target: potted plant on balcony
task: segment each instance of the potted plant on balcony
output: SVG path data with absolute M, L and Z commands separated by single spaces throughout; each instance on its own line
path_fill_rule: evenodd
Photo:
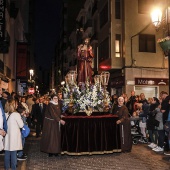
M 157 41 L 164 52 L 165 53 L 169 53 L 170 51 L 170 36 L 166 36 L 168 37 L 158 39 L 158 41 Z

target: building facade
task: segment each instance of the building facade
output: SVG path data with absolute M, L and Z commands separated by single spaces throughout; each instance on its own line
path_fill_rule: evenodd
M 26 91 L 27 82 L 29 77 L 29 69 L 31 64 L 35 62 L 32 55 L 33 53 L 30 47 L 30 38 L 33 42 L 33 38 L 31 38 L 29 32 L 30 30 L 30 21 L 29 19 L 31 14 L 30 11 L 30 3 L 33 1 L 25 0 L 20 0 L 16 1 L 10 0 L 2 0 L 1 3 L 1 10 L 4 9 L 4 12 L 3 17 L 5 18 L 0 18 L 2 22 L 3 19 L 4 26 L 2 31 L 4 35 L 0 40 L 0 62 L 1 67 L 0 65 L 1 74 L 0 72 L 1 86 L 2 90 L 6 90 L 10 92 L 15 91 L 20 94 L 22 95 L 24 91 Z
M 166 35 L 162 30 L 156 31 L 154 26 L 151 21 L 150 13 L 155 5 L 161 6 L 163 9 L 167 5 L 165 0 L 135 0 L 86 0 L 82 8 L 80 9 L 76 19 L 71 22 L 79 23 L 78 29 L 72 31 L 69 35 L 69 44 L 66 44 L 66 48 L 63 52 L 65 56 L 65 61 L 63 61 L 64 70 L 63 75 L 68 71 L 76 68 L 76 62 L 77 46 L 80 40 L 82 40 L 86 37 L 89 37 L 93 48 L 93 52 L 95 56 L 93 63 L 94 74 L 99 74 L 103 71 L 109 71 L 111 76 L 110 77 L 108 89 L 111 94 L 116 94 L 120 95 L 125 92 L 129 95 L 132 90 L 135 90 L 137 95 L 144 92 L 147 97 L 159 96 L 159 92 L 163 90 L 168 92 L 169 81 L 168 76 L 168 60 L 163 53 L 156 40 Z

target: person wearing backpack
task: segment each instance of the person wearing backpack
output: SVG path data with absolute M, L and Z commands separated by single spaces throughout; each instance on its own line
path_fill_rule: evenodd
M 27 159 L 27 155 L 24 153 L 23 152 L 25 142 L 25 138 L 23 134 L 21 132 L 22 143 L 23 149 L 18 151 L 17 154 L 17 160 L 20 160 L 18 161 L 22 160 L 26 160 Z M 26 108 L 21 105 L 20 104 L 17 108 L 17 112 L 21 114 L 21 117 L 23 121 L 24 125 L 27 125 L 26 118 L 27 114 L 26 116 Z
M 13 99 L 8 99 L 8 100 L 5 105 L 5 110 L 7 122 L 7 131 L 6 135 L 4 139 L 5 161 L 4 159 L 5 166 L 4 164 L 4 169 L 8 170 L 11 167 L 12 170 L 16 170 L 17 162 L 17 152 L 18 150 L 22 150 L 22 145 L 21 134 L 20 127 L 21 129 L 24 125 L 22 118 L 21 120 L 21 115 L 16 111 L 17 105 L 16 101 Z

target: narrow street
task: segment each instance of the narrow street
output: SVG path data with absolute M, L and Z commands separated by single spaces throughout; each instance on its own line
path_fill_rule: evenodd
M 57 157 L 53 157 L 49 158 L 47 154 L 40 152 L 40 138 L 37 139 L 33 136 L 29 136 L 26 142 L 25 151 L 28 155 L 27 161 L 18 161 L 18 170 L 43 170 L 41 169 L 48 170 L 119 170 L 170 170 L 170 162 L 168 156 L 164 156 L 163 153 L 156 153 L 148 148 L 147 144 L 143 144 L 133 145 L 132 153 L 117 153 L 101 155 L 83 156 L 74 156 L 62 155 Z M 4 159 L 4 155 L 0 155 L 0 170 L 3 170 Z

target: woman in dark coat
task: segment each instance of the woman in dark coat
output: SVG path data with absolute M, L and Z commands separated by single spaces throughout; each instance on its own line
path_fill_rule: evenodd
M 119 97 L 118 100 L 118 106 L 116 114 L 118 115 L 119 121 L 118 119 L 116 123 L 120 126 L 121 145 L 121 148 L 122 152 L 130 152 L 132 148 L 132 143 L 131 130 L 131 126 L 129 116 L 128 110 L 126 106 L 124 104 L 124 99 L 123 97 Z
M 58 102 L 58 98 L 57 94 L 55 94 L 51 96 L 51 100 L 48 105 L 45 112 L 44 124 L 42 134 L 41 144 L 40 149 L 42 152 L 45 152 L 49 154 L 49 158 L 50 157 L 54 155 L 57 156 L 61 151 L 61 144 L 60 139 L 61 141 L 60 128 L 60 124 L 64 125 L 65 123 L 66 122 L 62 120 L 60 116 L 61 116 L 61 110 L 60 106 Z

